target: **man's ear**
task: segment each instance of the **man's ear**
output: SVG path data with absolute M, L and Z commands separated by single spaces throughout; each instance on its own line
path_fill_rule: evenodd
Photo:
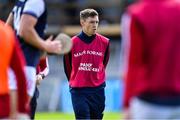
M 82 19 L 80 19 L 80 23 L 82 27 L 84 24 L 84 20 Z

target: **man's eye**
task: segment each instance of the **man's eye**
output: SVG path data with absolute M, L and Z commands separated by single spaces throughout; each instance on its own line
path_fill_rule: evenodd
M 94 23 L 98 24 L 100 22 L 98 21 L 92 21 L 89 23 L 93 23 L 94 25 Z

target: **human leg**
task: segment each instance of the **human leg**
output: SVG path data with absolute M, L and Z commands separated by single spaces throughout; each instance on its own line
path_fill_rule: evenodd
M 90 118 L 93 119 L 103 119 L 103 114 L 105 106 L 105 97 L 104 88 L 102 88 L 100 89 L 95 91 L 88 96 L 87 96 L 89 107 L 90 105 Z
M 37 106 L 37 99 L 39 96 L 39 91 L 37 87 L 36 88 L 34 94 L 30 102 L 30 110 L 31 108 L 30 113 L 30 118 L 33 119 L 34 119 Z
M 71 91 L 71 96 L 73 108 L 75 114 L 75 118 L 78 119 L 82 119 L 86 120 L 84 119 L 89 120 L 90 118 L 90 114 L 89 107 L 86 101 L 86 98 L 84 93 L 80 93 L 73 91 Z

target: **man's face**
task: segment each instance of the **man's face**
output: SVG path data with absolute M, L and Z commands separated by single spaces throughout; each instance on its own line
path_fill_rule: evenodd
M 83 31 L 84 32 L 89 36 L 94 35 L 96 33 L 99 21 L 99 20 L 98 16 L 93 16 L 95 17 L 88 17 L 87 19 L 83 20 L 81 20 L 81 23 Z

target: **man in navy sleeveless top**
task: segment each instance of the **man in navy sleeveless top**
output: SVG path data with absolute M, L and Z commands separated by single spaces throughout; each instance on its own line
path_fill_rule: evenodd
M 65 55 L 64 58 L 64 66 L 66 75 L 69 81 L 69 83 L 71 95 L 73 107 L 75 114 L 76 119 L 102 119 L 103 117 L 103 113 L 105 106 L 105 95 L 104 91 L 105 85 L 105 69 L 109 59 L 109 39 L 97 33 L 96 33 L 99 21 L 98 14 L 94 9 L 86 9 L 80 12 L 80 22 L 82 27 L 82 31 L 78 35 L 73 37 L 72 39 L 73 45 L 71 52 Z
M 25 67 L 26 77 L 27 75 L 28 90 L 28 94 L 31 99 L 33 95 L 35 90 L 36 78 L 36 67 L 39 61 L 41 55 L 41 51 L 45 51 L 49 53 L 59 53 L 57 52 L 61 50 L 61 43 L 58 41 L 52 41 L 52 36 L 50 37 L 46 40 L 44 38 L 44 32 L 46 25 L 47 13 L 46 6 L 44 0 L 18 0 L 12 11 L 9 16 L 6 23 L 12 26 L 14 29 L 21 45 L 21 49 L 22 49 L 26 60 L 27 66 Z M 14 82 L 10 82 L 13 84 L 10 84 L 10 89 L 12 90 L 16 90 L 16 84 L 14 84 Z M 13 79 L 10 79 L 10 81 L 13 81 Z

